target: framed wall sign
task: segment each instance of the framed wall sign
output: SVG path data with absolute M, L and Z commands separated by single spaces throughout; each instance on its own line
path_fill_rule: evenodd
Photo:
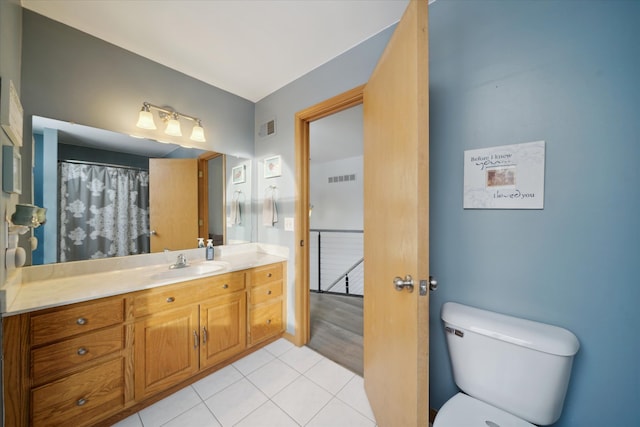
M 21 158 L 18 147 L 5 145 L 1 147 L 3 148 L 2 174 L 2 181 L 3 191 L 9 193 L 21 194 L 21 178 L 22 174 L 21 167 Z
M 8 102 L 8 114 L 2 116 L 2 127 L 15 146 L 22 147 L 23 129 L 23 109 L 17 92 L 12 81 L 9 81 Z M 2 97 L 8 96 L 3 93 Z M 3 105 L 6 103 L 3 99 Z
M 463 208 L 468 209 L 544 209 L 544 201 L 545 141 L 509 145 L 473 150 L 465 150 L 464 155 L 464 191 Z
M 232 182 L 233 184 L 237 184 L 244 183 L 246 179 L 245 169 L 245 165 L 241 165 L 232 168 Z
M 264 165 L 264 177 L 269 178 L 281 176 L 281 156 L 272 156 L 274 157 L 265 158 Z

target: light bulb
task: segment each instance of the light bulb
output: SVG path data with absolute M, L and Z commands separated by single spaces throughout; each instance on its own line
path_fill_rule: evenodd
M 139 114 L 139 118 L 136 126 L 140 128 L 147 129 L 155 130 L 156 126 L 154 122 L 152 113 L 147 109 L 143 108 Z
M 199 121 L 198 121 L 196 125 L 193 127 L 192 132 L 190 138 L 192 140 L 200 142 L 206 142 L 206 140 L 204 134 L 204 130 Z
M 176 115 L 174 115 L 172 119 L 168 120 L 167 126 L 165 130 L 165 133 L 172 136 L 182 136 L 180 125 Z

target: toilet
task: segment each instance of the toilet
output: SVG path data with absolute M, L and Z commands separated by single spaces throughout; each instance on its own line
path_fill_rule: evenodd
M 436 416 L 433 427 L 528 427 L 553 424 L 561 415 L 574 357 L 580 347 L 577 337 L 569 331 L 559 327 L 496 313 L 448 301 L 443 306 L 441 316 L 444 323 L 445 332 L 455 383 L 461 391 L 446 402 Z

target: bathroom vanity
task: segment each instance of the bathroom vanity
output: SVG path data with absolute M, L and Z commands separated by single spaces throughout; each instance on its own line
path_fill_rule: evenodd
M 111 270 L 89 274 L 67 275 L 21 284 L 14 301 L 3 314 L 4 379 L 6 424 L 18 427 L 66 425 L 84 426 L 105 425 L 139 410 L 282 336 L 285 330 L 285 309 L 286 257 L 249 251 L 218 257 L 213 265 L 201 259 L 181 271 L 169 269 L 166 263 Z M 166 254 L 148 255 L 155 262 Z

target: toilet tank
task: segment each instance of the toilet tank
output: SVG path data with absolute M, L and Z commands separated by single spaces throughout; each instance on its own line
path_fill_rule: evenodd
M 445 331 L 455 382 L 460 389 L 467 394 L 535 424 L 548 425 L 557 421 L 561 414 L 568 385 L 574 356 L 580 347 L 575 335 L 567 330 L 559 327 L 496 313 L 447 301 L 443 306 L 441 316 L 445 326 Z

